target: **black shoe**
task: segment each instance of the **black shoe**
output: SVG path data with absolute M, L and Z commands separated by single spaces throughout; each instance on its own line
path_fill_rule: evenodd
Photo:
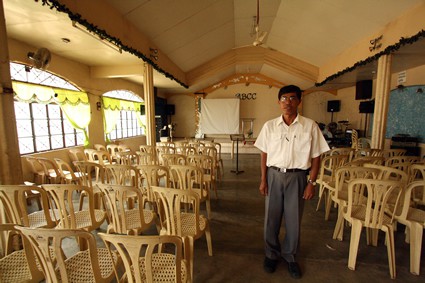
M 268 273 L 272 273 L 275 272 L 278 262 L 278 260 L 274 260 L 267 257 L 265 257 L 263 266 L 264 270 Z
M 296 279 L 297 279 L 301 278 L 302 275 L 301 270 L 297 262 L 288 262 L 288 270 L 291 276 L 292 277 Z

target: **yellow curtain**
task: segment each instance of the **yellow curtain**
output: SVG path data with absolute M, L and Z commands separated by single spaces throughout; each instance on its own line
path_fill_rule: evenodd
M 137 119 L 140 126 L 145 128 L 146 122 L 142 122 L 147 118 L 143 118 L 143 117 L 140 112 L 140 107 L 143 103 L 123 100 L 107 97 L 102 97 L 103 109 L 104 124 L 105 134 L 106 135 L 110 133 L 115 129 L 119 116 L 121 110 L 134 111 L 137 113 Z M 109 142 L 107 135 L 106 137 L 106 141 Z
M 42 103 L 57 103 L 61 108 L 70 124 L 76 129 L 82 130 L 85 136 L 84 145 L 88 147 L 89 143 L 87 128 L 90 122 L 91 118 L 90 106 L 87 93 L 79 91 L 68 90 L 51 87 L 19 82 L 12 82 L 16 100 L 29 103 L 33 102 Z

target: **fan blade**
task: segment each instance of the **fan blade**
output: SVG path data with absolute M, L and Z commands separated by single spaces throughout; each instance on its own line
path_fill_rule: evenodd
M 267 31 L 264 31 L 260 32 L 257 38 L 257 40 L 262 42 L 267 35 L 268 32 Z

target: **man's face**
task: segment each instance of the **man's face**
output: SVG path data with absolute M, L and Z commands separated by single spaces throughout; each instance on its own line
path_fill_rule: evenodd
M 297 108 L 301 101 L 298 98 L 296 94 L 297 93 L 287 93 L 283 95 L 282 95 L 279 101 L 278 102 L 282 111 L 284 115 L 293 115 L 297 113 Z

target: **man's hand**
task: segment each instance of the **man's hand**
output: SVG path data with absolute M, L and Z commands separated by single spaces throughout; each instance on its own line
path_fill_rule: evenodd
M 314 184 L 308 183 L 304 191 L 303 198 L 307 200 L 309 200 L 313 198 L 314 197 L 315 189 L 313 185 Z
M 260 184 L 259 190 L 261 194 L 261 195 L 266 196 L 268 195 L 268 186 L 266 181 L 262 181 Z

